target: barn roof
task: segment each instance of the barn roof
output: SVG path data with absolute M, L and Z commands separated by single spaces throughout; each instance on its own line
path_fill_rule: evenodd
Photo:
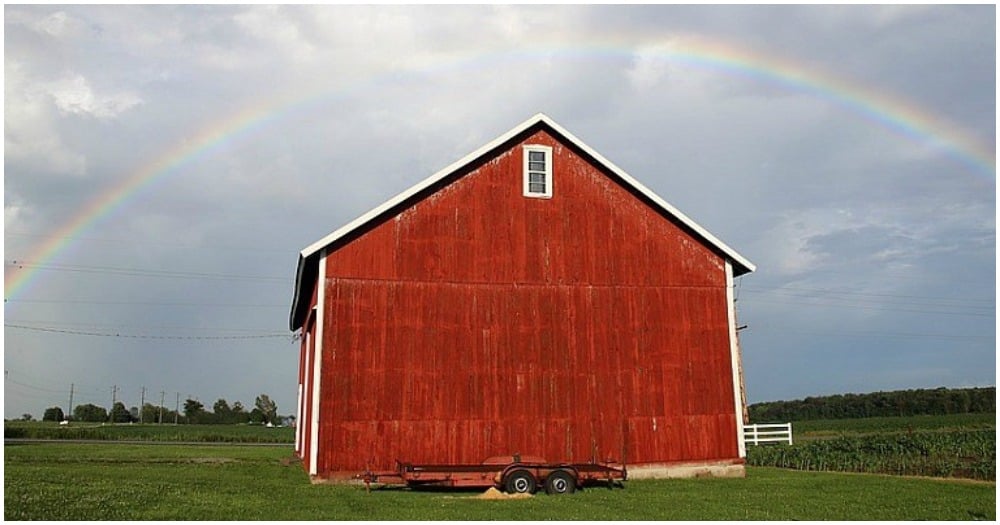
M 394 216 L 437 190 L 442 182 L 449 177 L 461 172 L 525 132 L 543 128 L 563 138 L 566 143 L 576 148 L 646 198 L 666 215 L 674 218 L 709 245 L 719 252 L 732 263 L 734 277 L 755 271 L 755 267 L 752 263 L 624 171 L 585 144 L 571 133 L 544 114 L 538 113 L 492 141 L 336 230 L 302 250 L 299 256 L 290 320 L 290 330 L 296 330 L 304 323 L 310 298 L 303 293 L 309 293 L 317 277 L 319 255 L 323 249 L 332 245 L 348 242 L 364 231 L 366 226 L 383 218 Z

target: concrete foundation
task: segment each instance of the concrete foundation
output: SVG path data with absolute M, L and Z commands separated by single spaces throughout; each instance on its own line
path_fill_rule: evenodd
M 700 462 L 684 462 L 638 465 L 628 465 L 628 480 L 653 479 L 682 478 L 718 477 L 729 478 L 744 478 L 746 474 L 743 460 L 724 460 L 726 461 Z

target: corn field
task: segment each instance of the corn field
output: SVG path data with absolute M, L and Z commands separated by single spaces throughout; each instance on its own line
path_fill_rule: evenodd
M 809 441 L 793 445 L 776 445 L 747 447 L 747 465 L 769 466 L 802 470 L 855 472 L 965 478 L 991 480 L 996 479 L 996 434 L 994 428 L 946 431 L 925 431 L 847 436 Z

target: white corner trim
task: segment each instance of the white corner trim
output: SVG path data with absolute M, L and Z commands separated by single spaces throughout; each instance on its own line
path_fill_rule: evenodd
M 302 348 L 303 359 L 301 363 L 300 362 L 302 378 L 298 386 L 298 392 L 296 422 L 295 439 L 295 453 L 300 454 L 303 452 L 306 439 L 305 430 L 309 423 L 305 420 L 307 395 L 309 391 L 310 351 L 310 346 L 312 342 L 312 338 L 308 330 L 308 317 L 306 325 L 301 331 L 302 335 L 301 339 L 303 347 Z
M 319 426 L 320 422 L 322 357 L 324 336 L 325 312 L 325 302 L 326 266 L 327 252 L 324 248 L 320 253 L 317 283 L 317 308 L 315 321 L 316 325 L 314 349 L 315 347 L 312 369 L 313 382 L 312 387 L 312 404 L 311 411 L 309 475 L 318 475 Z
M 300 382 L 297 387 L 296 419 L 295 436 L 294 434 L 295 443 L 294 450 L 296 454 L 301 453 L 301 437 L 303 406 L 304 399 L 303 398 L 303 384 Z
M 739 457 L 746 458 L 746 447 L 744 439 L 744 429 L 742 403 L 739 376 L 739 352 L 736 327 L 734 292 L 734 281 L 732 264 L 728 259 L 725 263 L 726 283 L 726 296 L 728 320 L 731 361 L 731 367 L 733 384 L 735 420 L 736 424 L 736 435 Z

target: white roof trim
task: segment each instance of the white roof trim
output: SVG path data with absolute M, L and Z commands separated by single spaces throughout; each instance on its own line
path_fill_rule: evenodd
M 744 273 L 756 271 L 756 266 L 624 171 L 592 149 L 571 133 L 542 113 L 538 113 L 490 142 L 357 218 L 307 247 L 301 251 L 297 270 L 291 316 L 291 329 L 296 329 L 295 323 L 300 300 L 300 288 L 306 261 L 334 242 L 443 179 L 536 124 L 542 123 L 548 126 L 650 200 L 668 214 L 675 218 L 721 252 L 738 266 L 746 269 Z
M 545 123 L 659 206 L 735 261 L 752 272 L 756 269 L 755 265 L 713 235 L 631 176 L 588 146 L 574 135 L 542 113 L 538 113 L 492 141 L 420 182 L 305 248 L 299 254 L 304 258 L 308 258 L 345 235 L 439 181 L 455 171 L 539 122 Z
M 302 250 L 301 254 L 303 258 L 308 257 L 350 232 L 430 186 L 489 151 L 512 138 L 526 129 L 540 121 L 551 122 L 547 117 L 539 113 L 497 138 L 392 198 L 376 208 L 366 213 Z
M 674 216 L 684 224 L 689 227 L 739 264 L 744 266 L 751 272 L 755 271 L 755 265 L 696 223 L 691 219 L 611 162 L 585 144 L 571 133 L 540 113 L 538 116 L 558 132 L 563 135 L 581 149 L 591 156 L 670 214 Z

